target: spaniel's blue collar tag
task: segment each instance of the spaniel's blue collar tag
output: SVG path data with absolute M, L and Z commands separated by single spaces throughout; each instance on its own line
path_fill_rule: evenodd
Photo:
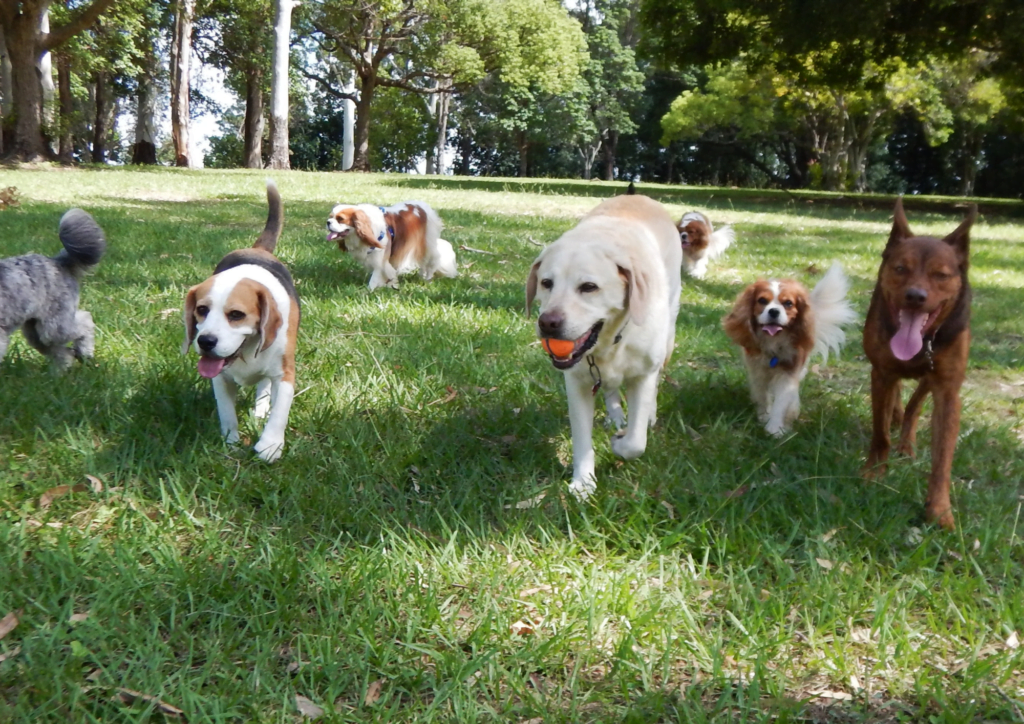
M 779 361 L 778 357 L 777 356 L 773 356 L 770 361 L 769 364 L 770 368 L 774 368 L 778 365 Z

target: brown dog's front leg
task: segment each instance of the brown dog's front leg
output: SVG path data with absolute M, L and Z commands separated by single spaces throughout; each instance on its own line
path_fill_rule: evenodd
M 959 383 L 955 385 L 937 386 L 934 390 L 934 409 L 932 419 L 932 466 L 925 509 L 926 519 L 948 530 L 954 529 L 954 519 L 950 498 L 950 482 L 952 463 L 959 430 L 961 403 L 959 392 Z
M 924 400 L 931 390 L 930 378 L 924 377 L 921 381 L 909 400 L 906 407 L 901 428 L 901 433 L 896 453 L 913 458 L 915 454 L 916 429 Z
M 866 465 L 863 471 L 863 477 L 870 479 L 883 475 L 886 471 L 886 463 L 890 449 L 890 429 L 895 405 L 898 401 L 899 389 L 899 378 L 884 376 L 877 368 L 873 366 L 871 376 L 871 394 L 873 418 L 873 432 Z

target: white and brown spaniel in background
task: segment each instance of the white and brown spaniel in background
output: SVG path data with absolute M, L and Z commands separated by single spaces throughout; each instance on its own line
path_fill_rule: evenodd
M 749 286 L 739 295 L 730 314 L 722 320 L 726 334 L 743 349 L 751 392 L 760 419 L 769 434 L 780 435 L 789 430 L 800 411 L 799 385 L 806 373 L 809 360 L 813 354 L 820 353 L 827 362 L 829 351 L 838 353 L 845 340 L 843 325 L 855 322 L 855 315 L 846 299 L 849 284 L 839 264 L 835 263 L 809 294 L 802 284 L 793 280 L 760 280 Z
M 341 251 L 350 253 L 371 270 L 369 289 L 373 290 L 382 286 L 398 288 L 398 276 L 419 269 L 422 279 L 429 280 L 436 274 L 451 278 L 457 276 L 456 257 L 451 244 L 440 238 L 442 223 L 436 212 L 427 203 L 412 201 L 385 208 L 369 204 L 352 205 L 340 204 L 334 207 L 327 221 L 327 240 L 336 241 Z
M 683 251 L 683 265 L 689 276 L 702 280 L 706 274 L 708 261 L 718 259 L 735 240 L 735 235 L 731 226 L 725 226 L 715 231 L 709 219 L 700 212 L 694 211 L 684 214 L 677 226 Z

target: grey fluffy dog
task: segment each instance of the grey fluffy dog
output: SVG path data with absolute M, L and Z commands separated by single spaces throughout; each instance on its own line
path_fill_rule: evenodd
M 106 248 L 106 241 L 102 230 L 88 213 L 80 209 L 72 209 L 63 214 L 58 233 L 65 250 L 54 257 L 30 254 L 0 260 L 0 360 L 5 356 L 11 334 L 19 327 L 30 344 L 51 360 L 58 369 L 66 369 L 76 357 L 80 360 L 94 355 L 94 324 L 90 312 L 78 309 L 80 276 L 99 262 Z

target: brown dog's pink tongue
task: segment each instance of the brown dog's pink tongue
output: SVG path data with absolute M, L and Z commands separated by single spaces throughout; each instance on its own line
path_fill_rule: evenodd
M 215 358 L 200 356 L 198 363 L 198 370 L 201 376 L 205 378 L 211 379 L 215 377 L 219 374 L 226 364 L 226 360 L 222 358 Z
M 890 341 L 890 347 L 895 357 L 901 360 L 906 361 L 911 359 L 920 352 L 923 346 L 923 329 L 928 316 L 927 312 L 912 312 L 901 308 L 899 312 L 899 329 Z

